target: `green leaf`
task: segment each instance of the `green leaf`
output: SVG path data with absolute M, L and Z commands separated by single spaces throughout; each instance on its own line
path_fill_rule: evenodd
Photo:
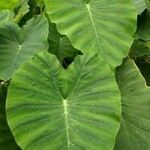
M 52 24 L 51 22 L 48 18 L 49 22 L 49 35 L 48 39 L 49 43 L 49 52 L 52 54 L 56 55 L 58 59 L 64 67 L 64 68 L 68 68 L 67 67 L 74 59 L 77 55 L 81 55 L 82 54 L 81 51 L 78 50 L 73 47 L 69 39 L 64 35 L 62 35 L 57 31 L 56 26 L 53 22 Z
M 8 22 L 12 22 L 14 18 L 14 13 L 8 10 L 3 10 L 5 11 L 1 11 L 0 14 L 0 26 L 1 26 L 8 23 Z
M 128 59 L 126 59 L 122 66 L 119 69 L 117 73 L 117 79 L 119 87 L 120 87 L 122 99 L 122 116 L 121 127 L 118 134 L 116 142 L 115 150 L 149 150 L 150 148 L 150 96 L 150 88 L 147 87 L 144 79 L 140 73 L 140 72 L 132 60 Z
M 11 133 L 6 120 L 5 105 L 6 98 L 7 88 L 3 85 L 1 84 L 3 83 L 5 82 L 3 82 L 1 83 L 0 84 L 0 149 L 3 150 L 18 150 L 20 149 L 17 145 L 13 137 L 12 133 Z
M 10 10 L 15 8 L 19 2 L 19 0 L 0 0 L 0 11 L 6 9 L 10 9 Z
M 46 52 L 42 52 L 34 57 L 31 61 L 27 62 L 19 68 L 12 79 L 8 94 L 7 105 L 7 115 L 9 124 L 17 142 L 23 150 L 35 150 L 39 149 L 46 150 L 52 149 L 53 150 L 58 150 L 62 149 L 67 150 L 78 150 L 82 149 L 91 150 L 109 150 L 113 149 L 115 139 L 120 123 L 120 114 L 121 110 L 120 103 L 120 92 L 111 71 L 107 65 L 100 59 L 98 55 L 88 55 L 78 56 L 68 69 L 63 69 L 56 57 Z
M 83 53 L 88 51 L 98 51 L 114 71 L 114 68 L 122 63 L 122 58 L 126 57 L 128 53 L 133 41 L 132 37 L 135 31 L 136 21 L 137 14 L 135 9 L 131 0 L 116 0 L 112 1 L 108 0 L 90 0 L 88 4 L 82 0 L 64 0 L 62 4 L 59 0 L 45 0 L 46 10 L 52 22 L 56 23 L 59 32 L 64 35 L 64 34 L 68 36 L 75 48 L 82 51 Z
M 131 48 L 130 55 L 133 59 L 142 58 L 140 57 L 150 56 L 150 41 L 144 42 L 145 41 L 135 40 Z
M 15 15 L 15 20 L 17 23 L 21 21 L 20 20 L 31 10 L 29 10 L 29 6 L 27 1 L 23 1 L 25 2 L 21 2 L 20 8 L 16 16 Z
M 56 49 L 51 49 L 51 50 L 50 52 L 54 54 L 58 57 L 59 61 L 62 62 L 64 58 L 69 57 L 74 57 L 78 54 L 80 54 L 78 50 L 74 48 L 69 40 L 66 36 L 63 36 L 59 38 L 59 42 L 58 40 L 56 44 L 57 44 L 57 45 Z
M 73 47 L 70 41 L 66 36 L 62 35 L 59 34 L 56 28 L 56 25 L 50 22 L 49 25 L 49 39 L 48 37 L 49 43 L 49 52 L 56 55 L 59 61 L 62 63 L 63 59 L 67 57 L 73 57 L 73 59 L 76 55 L 81 54 L 81 52 Z
M 41 8 L 41 10 L 44 6 L 44 0 L 34 0 L 37 2 L 37 6 Z
M 149 62 L 144 61 L 146 62 L 142 61 L 137 61 L 136 63 L 138 67 L 139 68 L 141 73 L 145 79 L 148 86 L 150 86 L 150 57 L 146 59 L 149 59 Z
M 146 4 L 148 10 L 150 11 L 150 0 L 145 0 Z
M 10 23 L 4 26 L 0 27 L 0 79 L 7 80 L 11 78 L 13 73 L 15 72 L 22 63 L 32 57 L 34 54 L 43 50 L 48 50 L 48 45 L 47 41 L 48 33 L 48 23 L 46 19 L 42 16 L 37 16 L 30 20 L 22 29 L 15 24 L 14 23 Z

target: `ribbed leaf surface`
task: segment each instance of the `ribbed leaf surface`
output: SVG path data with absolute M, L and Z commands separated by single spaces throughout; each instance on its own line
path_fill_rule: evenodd
M 131 0 L 112 0 L 114 1 L 106 0 L 68 0 L 64 0 L 63 3 L 58 0 L 45 0 L 46 10 L 52 22 L 56 23 L 58 29 L 61 34 L 66 34 L 71 41 L 74 47 L 83 52 L 92 51 L 98 51 L 114 71 L 114 68 L 122 63 L 122 58 L 126 57 L 129 51 L 129 49 L 133 41 L 132 36 L 135 31 L 136 17 L 136 13 L 135 9 Z
M 22 63 L 30 58 L 36 53 L 43 50 L 48 50 L 48 45 L 47 41 L 48 33 L 48 24 L 46 19 L 42 16 L 38 16 L 36 17 L 31 19 L 22 29 L 15 24 L 13 23 L 9 23 L 0 27 L 0 79 L 7 80 L 11 78 L 13 73 L 15 72 Z
M 109 150 L 113 149 L 115 139 L 120 123 L 120 113 L 121 109 L 120 104 L 120 98 L 119 91 L 112 73 L 105 63 L 96 55 L 84 55 L 76 58 L 76 59 L 67 70 L 62 68 L 55 56 L 45 52 L 42 52 L 34 57 L 32 60 L 24 64 L 15 74 L 11 82 L 8 94 L 7 105 L 7 112 L 9 124 L 14 135 L 18 143 L 23 150 L 35 150 L 39 149 L 46 150 L 52 149 L 53 150 L 80 150 L 84 149 L 89 150 Z
M 129 59 L 127 59 L 122 66 L 118 71 L 117 76 L 118 83 L 121 91 L 122 101 L 122 115 L 121 128 L 120 128 L 116 142 L 115 150 L 134 150 L 132 149 L 139 150 L 149 150 L 150 148 L 150 96 L 150 88 L 146 86 L 145 80 L 144 79 L 141 75 L 139 70 L 137 68 L 133 61 Z

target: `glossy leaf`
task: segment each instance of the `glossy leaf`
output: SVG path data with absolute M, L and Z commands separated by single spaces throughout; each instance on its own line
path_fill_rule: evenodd
M 56 23 L 58 29 L 61 34 L 67 35 L 71 41 L 71 42 L 76 49 L 80 50 L 84 53 L 85 52 L 97 52 L 101 54 L 101 55 L 106 61 L 114 71 L 114 68 L 122 63 L 122 58 L 126 57 L 129 51 L 131 45 L 133 41 L 132 37 L 135 31 L 136 17 L 136 11 L 131 0 L 112 0 L 114 1 L 106 0 L 92 0 L 88 1 L 78 0 L 64 0 L 63 3 L 60 3 L 60 0 L 45 0 L 46 10 L 52 22 Z
M 44 50 L 48 50 L 48 45 L 47 41 L 48 33 L 48 23 L 46 19 L 42 16 L 39 16 L 32 18 L 22 29 L 15 24 L 14 23 L 10 23 L 3 26 L 0 26 L 0 79 L 7 80 L 11 78 L 13 73 L 15 72 L 22 63 L 30 58 L 36 53 Z
M 140 72 L 132 60 L 128 59 L 127 59 L 119 69 L 117 73 L 117 80 L 121 91 L 122 101 L 122 116 L 121 127 L 118 134 L 116 142 L 115 150 L 134 150 L 132 149 L 139 150 L 149 150 L 150 148 L 150 119 L 150 88 L 146 86 L 145 80 L 144 79 L 140 73 Z
M 6 97 L 7 91 L 7 87 L 6 87 L 2 84 L 3 82 L 1 83 L 0 82 L 0 149 L 3 150 L 20 150 L 20 149 L 17 145 L 9 128 L 7 123 L 6 116 L 5 107 Z
M 92 54 L 88 55 L 78 56 L 68 69 L 63 69 L 56 57 L 46 52 L 42 52 L 34 57 L 32 60 L 27 62 L 22 66 L 18 70 L 13 77 L 8 93 L 7 106 L 7 115 L 9 124 L 17 142 L 23 150 L 35 150 L 39 149 L 46 150 L 52 149 L 53 150 L 78 150 L 82 149 L 91 150 L 109 150 L 113 149 L 115 139 L 120 123 L 120 113 L 121 109 L 120 104 L 120 94 L 116 83 L 111 71 L 107 65 L 100 59 L 98 55 Z

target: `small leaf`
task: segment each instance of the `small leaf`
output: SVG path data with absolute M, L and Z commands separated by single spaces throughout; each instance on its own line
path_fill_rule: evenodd
M 56 28 L 56 25 L 50 22 L 49 23 L 49 39 L 48 37 L 49 45 L 49 52 L 56 55 L 58 59 L 62 64 L 64 62 L 62 61 L 66 58 L 71 58 L 72 60 L 78 55 L 82 54 L 81 52 L 73 47 L 69 39 L 64 35 L 60 35 Z
M 15 20 L 18 24 L 22 18 L 30 11 L 29 8 L 28 2 L 26 1 L 25 1 L 21 3 L 20 8 L 16 16 L 15 15 Z
M 119 87 L 120 87 L 122 99 L 122 116 L 121 127 L 118 134 L 115 147 L 115 150 L 149 150 L 150 148 L 150 96 L 150 88 L 146 86 L 145 80 L 144 79 L 140 73 L 140 72 L 132 60 L 128 59 L 126 59 L 123 64 L 118 70 L 117 75 L 117 79 Z
M 132 58 L 136 60 L 136 59 L 147 56 L 150 56 L 150 41 L 145 42 L 140 40 L 135 40 L 131 48 L 130 55 Z
M 10 23 L 4 26 L 0 26 L 0 79 L 7 80 L 11 78 L 13 74 L 19 67 L 22 63 L 30 58 L 36 53 L 44 50 L 48 50 L 48 45 L 47 41 L 48 33 L 48 24 L 47 19 L 42 16 L 37 16 L 28 21 L 28 23 L 22 28 L 18 27 L 15 23 Z
M 70 150 L 82 149 L 91 150 L 109 150 L 113 149 L 115 139 L 120 123 L 120 114 L 121 110 L 120 103 L 120 95 L 119 90 L 112 73 L 108 66 L 95 54 L 85 55 L 76 58 L 74 62 L 67 69 L 63 69 L 56 57 L 46 52 L 42 52 L 34 57 L 32 60 L 27 62 L 19 68 L 12 79 L 8 94 L 7 105 L 7 115 L 9 124 L 17 142 L 23 150 L 35 150 L 39 149 L 48 150 L 50 149 L 55 150 L 61 150 L 59 149 Z

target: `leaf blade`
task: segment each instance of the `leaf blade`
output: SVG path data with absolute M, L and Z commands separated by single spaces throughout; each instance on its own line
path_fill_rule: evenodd
M 5 25 L 0 27 L 0 32 L 1 30 L 0 36 L 1 40 L 0 41 L 0 55 L 1 53 L 0 60 L 0 79 L 7 80 L 11 78 L 13 74 L 19 67 L 22 63 L 30 58 L 36 53 L 44 50 L 48 50 L 48 45 L 47 41 L 48 33 L 48 24 L 46 19 L 42 16 L 38 16 L 36 17 L 31 19 L 23 28 L 19 28 L 15 23 L 9 23 Z
M 117 66 L 121 64 L 123 58 L 127 56 L 130 47 L 133 41 L 132 37 L 135 31 L 136 13 L 130 0 L 126 1 L 122 1 L 116 0 L 112 3 L 107 0 L 100 1 L 96 0 L 96 1 L 91 0 L 88 4 L 86 2 L 79 0 L 73 0 L 70 2 L 66 0 L 61 6 L 59 0 L 51 1 L 53 0 L 45 0 L 46 10 L 52 22 L 56 23 L 58 29 L 61 34 L 65 34 L 70 39 L 72 43 L 75 48 L 82 51 L 83 53 L 87 51 L 98 51 L 106 61 L 113 70 Z
M 150 102 L 150 88 L 146 86 L 145 80 L 142 76 L 134 63 L 131 59 L 126 59 L 124 63 L 120 69 L 119 68 L 117 75 L 118 73 L 117 80 L 121 91 L 122 99 L 122 116 L 121 127 L 118 134 L 116 141 L 116 144 L 114 149 L 119 150 L 124 150 L 128 149 L 130 150 L 134 149 L 141 150 L 149 149 L 150 147 L 149 141 L 150 139 L 149 133 L 150 129 L 150 119 L 149 115 L 150 111 L 149 112 Z
M 74 63 L 66 70 L 64 70 L 55 57 L 47 53 L 42 53 L 37 55 L 29 62 L 24 64 L 15 74 L 10 86 L 7 102 L 7 109 L 9 124 L 18 143 L 23 149 L 36 149 L 41 147 L 45 150 L 49 149 L 49 145 L 53 149 L 83 149 L 81 148 L 90 149 L 112 149 L 114 144 L 115 136 L 119 128 L 120 102 L 120 98 L 118 88 L 113 77 L 112 73 L 108 67 L 98 56 L 92 55 L 86 55 L 81 57 L 77 57 Z M 13 94 L 16 90 L 18 91 L 15 95 Z M 97 67 L 97 65 L 101 65 L 101 67 Z M 95 63 L 96 60 L 99 63 Z M 19 116 L 15 116 L 19 113 Z M 94 74 L 91 72 L 94 71 Z M 90 78 L 94 76 L 94 78 Z

